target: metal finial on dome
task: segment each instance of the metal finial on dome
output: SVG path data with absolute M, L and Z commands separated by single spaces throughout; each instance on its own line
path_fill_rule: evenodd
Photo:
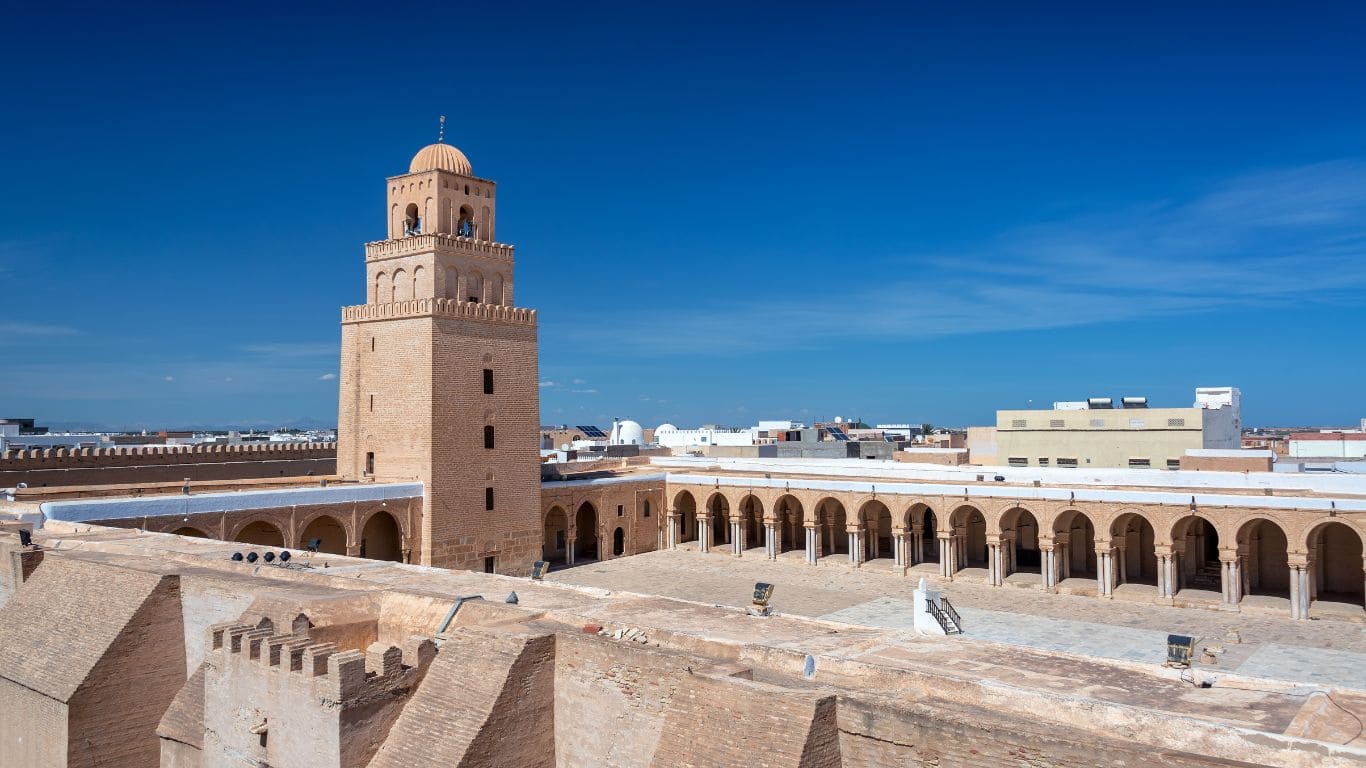
M 444 140 L 444 125 L 447 118 L 442 114 L 439 118 L 439 122 L 438 143 L 442 143 Z

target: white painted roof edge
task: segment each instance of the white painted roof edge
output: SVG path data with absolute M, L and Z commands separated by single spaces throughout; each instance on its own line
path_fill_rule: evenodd
M 285 506 L 374 501 L 422 497 L 425 491 L 422 483 L 369 484 L 196 494 L 192 495 L 172 495 L 42 502 L 39 506 L 45 519 L 75 522 L 104 519 L 147 517 L 250 510 Z
M 703 471 L 714 468 L 747 472 L 793 475 L 832 475 L 870 481 L 935 482 L 954 484 L 1003 474 L 1013 483 L 1028 483 L 1038 480 L 1044 485 L 1095 486 L 1102 488 L 1117 486 L 1149 487 L 1157 491 L 1176 486 L 1187 488 L 1258 490 L 1267 488 L 1287 492 L 1310 490 L 1320 493 L 1366 494 L 1366 476 L 1344 474 L 1228 471 L 1193 471 L 1114 468 L 1049 468 L 965 465 L 953 466 L 850 459 L 811 458 L 760 458 L 656 456 L 649 459 L 656 467 Z
M 780 489 L 823 490 L 870 493 L 917 495 L 946 495 L 1009 500 L 1091 501 L 1145 504 L 1190 505 L 1193 499 L 1196 506 L 1227 506 L 1269 509 L 1293 509 L 1366 511 L 1366 500 L 1295 497 L 1271 497 L 1221 494 L 1183 493 L 1003 486 L 969 486 L 925 483 L 887 482 L 860 482 L 814 479 L 777 479 L 731 476 L 680 474 L 669 473 L 669 482 L 702 485 L 722 483 L 731 486 Z
M 599 485 L 611 485 L 644 481 L 655 482 L 667 481 L 669 474 L 664 472 L 658 473 L 640 474 L 577 480 L 549 481 L 542 481 L 542 490 L 557 490 L 563 488 L 589 487 Z
M 1267 449 L 1187 449 L 1184 455 L 1196 457 L 1235 458 L 1276 458 L 1275 452 Z

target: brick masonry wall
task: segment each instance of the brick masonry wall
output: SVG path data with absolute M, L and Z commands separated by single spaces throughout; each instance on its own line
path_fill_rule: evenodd
M 1187 471 L 1221 471 L 1244 472 L 1268 472 L 1273 470 L 1274 459 L 1269 456 L 1226 457 L 1220 456 L 1193 456 L 1188 455 L 1180 457 L 1180 469 Z
M 29 487 L 81 486 L 182 481 L 186 476 L 194 480 L 226 480 L 335 474 L 336 446 L 314 443 L 259 446 L 204 446 L 91 449 L 51 449 L 7 452 L 6 458 L 0 458 L 0 487 L 12 487 L 25 482 Z
M 372 768 L 404 768 L 417 765 L 501 765 L 531 768 L 548 768 L 556 764 L 553 738 L 559 729 L 555 715 L 556 638 L 548 634 L 533 636 L 518 632 L 486 633 L 478 630 L 460 629 L 451 632 L 420 686 L 396 722 L 390 736 L 371 764 Z
M 413 531 L 417 530 L 423 514 L 423 499 L 416 498 L 354 503 L 298 505 L 218 513 L 214 512 L 143 518 L 126 518 L 92 521 L 92 524 L 126 528 L 139 528 L 154 532 L 196 536 L 255 544 L 259 547 L 284 546 L 296 549 L 303 549 L 311 537 L 324 538 L 322 552 L 360 556 L 367 528 L 372 522 L 381 527 L 389 526 L 380 516 L 387 515 L 397 527 L 399 535 L 396 551 L 384 551 L 372 542 L 365 555 L 373 559 L 399 560 L 413 543 Z M 261 532 L 261 524 L 268 526 L 270 542 L 251 535 L 252 531 Z
M 0 677 L 0 766 L 67 766 L 67 705 L 9 680 Z
M 72 698 L 70 709 L 68 753 L 73 764 L 105 764 L 131 768 L 155 768 L 159 765 L 160 745 L 155 733 L 158 723 L 186 678 L 179 576 L 166 576 L 135 614 Z
M 671 702 L 686 685 L 690 658 L 649 649 L 625 647 L 620 643 L 591 636 L 558 635 L 555 689 L 556 713 L 555 735 L 557 760 L 560 765 L 608 765 L 630 768 L 649 766 L 657 748 Z
M 424 545 L 430 546 L 426 562 L 436 566 L 483 570 L 486 557 L 494 557 L 497 572 L 515 575 L 529 574 L 531 565 L 540 555 L 539 395 L 536 327 L 528 325 L 443 317 L 437 319 L 434 343 L 436 369 L 443 372 L 433 383 L 432 467 Z M 493 370 L 493 394 L 483 393 L 483 370 Z M 494 449 L 485 449 L 484 427 L 494 427 Z M 485 488 L 494 488 L 494 510 L 486 510 Z
M 481 571 L 490 556 L 498 573 L 527 574 L 540 549 L 539 482 L 539 399 L 535 325 L 484 319 L 424 315 L 344 324 L 338 447 L 338 473 L 347 479 L 362 479 L 366 453 L 374 453 L 377 480 L 420 480 L 427 486 L 426 513 L 415 535 L 415 563 Z M 494 394 L 483 392 L 483 369 L 494 370 Z M 495 428 L 494 449 L 484 448 L 484 426 Z M 485 510 L 485 490 L 494 487 L 495 509 Z
M 667 518 L 664 505 L 664 481 L 643 479 L 598 486 L 568 486 L 548 482 L 541 486 L 541 531 L 538 541 L 541 559 L 554 560 L 565 557 L 565 551 L 557 548 L 557 532 L 564 532 L 566 542 L 585 535 L 580 529 L 581 522 L 591 520 L 596 529 L 590 535 L 598 537 L 598 559 L 609 559 L 618 555 L 614 553 L 616 529 L 621 528 L 623 535 L 622 557 L 652 551 L 658 548 Z M 578 514 L 586 502 L 591 506 L 592 514 Z M 577 558 L 585 557 L 582 547 L 578 547 Z
M 358 480 L 364 478 L 366 452 L 375 453 L 374 477 L 382 481 L 427 480 L 430 470 L 432 407 L 432 347 L 433 319 L 429 317 L 408 317 L 343 324 L 340 382 L 337 471 L 343 478 Z

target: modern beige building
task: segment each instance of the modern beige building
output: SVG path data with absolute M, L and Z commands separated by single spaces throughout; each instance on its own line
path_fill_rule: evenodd
M 1187 408 L 1148 408 L 1146 398 L 1093 398 L 1087 401 L 1055 403 L 1052 410 L 998 410 L 996 430 L 996 462 L 1003 465 L 1071 468 L 1076 467 L 1179 468 L 1182 456 L 1190 449 L 1236 449 L 1240 447 L 1241 420 L 1239 390 L 1231 387 L 1197 389 L 1195 405 Z

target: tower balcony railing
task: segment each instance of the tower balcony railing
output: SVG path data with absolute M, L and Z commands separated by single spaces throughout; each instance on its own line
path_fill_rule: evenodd
M 440 298 L 425 298 L 384 303 L 347 306 L 342 308 L 342 322 L 347 323 L 406 317 L 437 316 L 469 319 L 529 326 L 536 326 L 536 311 L 532 309 L 478 302 L 471 302 Z
M 367 261 L 408 255 L 436 250 L 493 259 L 511 264 L 513 260 L 514 246 L 470 237 L 436 233 L 432 233 L 367 243 L 365 247 Z

